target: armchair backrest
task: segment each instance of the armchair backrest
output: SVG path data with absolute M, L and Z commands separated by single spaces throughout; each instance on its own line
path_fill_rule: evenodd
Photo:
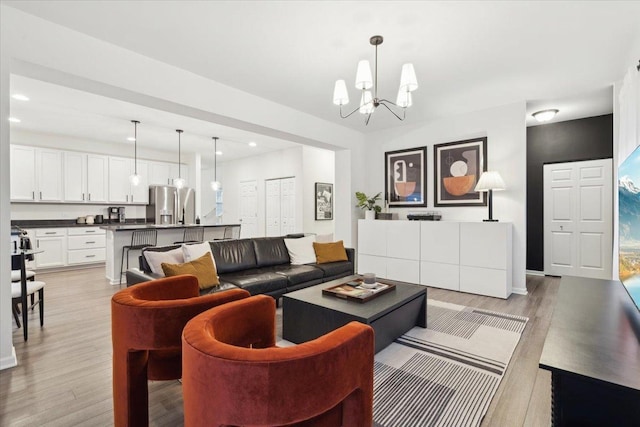
M 314 425 L 324 425 L 319 420 L 341 418 L 341 425 L 368 426 L 372 425 L 374 335 L 371 327 L 357 322 L 352 322 L 315 340 L 295 346 L 280 348 L 275 346 L 275 303 L 271 297 L 259 295 L 237 301 L 207 311 L 191 320 L 183 330 L 183 387 L 185 426 L 258 425 L 285 425 L 309 420 Z

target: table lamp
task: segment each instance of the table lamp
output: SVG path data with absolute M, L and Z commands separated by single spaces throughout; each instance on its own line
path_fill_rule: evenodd
M 488 204 L 489 218 L 482 221 L 489 222 L 497 222 L 497 219 L 493 219 L 492 214 L 492 195 L 493 191 L 499 191 L 505 189 L 505 184 L 499 173 L 496 171 L 487 171 L 483 172 L 474 190 L 474 191 L 479 192 L 488 192 Z

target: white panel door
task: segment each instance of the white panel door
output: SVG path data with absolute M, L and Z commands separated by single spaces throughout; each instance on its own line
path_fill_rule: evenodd
M 295 210 L 296 206 L 295 202 L 296 198 L 295 178 L 286 178 L 281 180 L 281 235 L 284 235 L 296 232 L 296 219 Z
M 544 165 L 544 257 L 545 273 L 553 275 L 569 275 L 605 279 L 610 279 L 612 272 L 612 163 L 611 159 Z
M 94 202 L 107 202 L 108 200 L 109 176 L 108 157 L 103 155 L 87 154 L 87 201 Z
M 280 222 L 281 218 L 281 205 L 280 201 L 281 189 L 281 180 L 276 179 L 274 180 L 268 180 L 265 182 L 266 186 L 266 215 L 265 219 L 266 223 L 266 236 L 281 236 L 281 226 Z
M 87 166 L 86 159 L 87 155 L 82 153 L 72 152 L 64 152 L 64 200 L 68 202 L 82 202 L 86 201 Z
M 17 146 L 12 145 L 10 151 L 10 197 L 12 201 L 36 201 L 35 156 L 35 149 L 31 147 Z
M 63 165 L 63 155 L 62 151 L 37 149 L 36 152 L 36 172 L 38 192 L 37 197 L 39 201 L 54 201 L 58 202 L 63 200 L 63 173 L 62 169 Z
M 241 238 L 249 238 L 256 237 L 258 234 L 257 213 L 258 215 L 257 186 L 257 181 L 253 180 L 240 183 L 240 214 L 239 221 L 241 225 Z

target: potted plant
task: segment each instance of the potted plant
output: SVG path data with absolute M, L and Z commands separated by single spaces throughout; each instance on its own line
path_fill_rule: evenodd
M 381 200 L 381 191 L 372 197 L 368 197 L 365 193 L 361 192 L 357 192 L 355 193 L 358 203 L 356 206 L 364 210 L 365 210 L 365 219 L 375 219 L 376 213 L 381 212 L 382 208 L 376 204 L 377 200 Z

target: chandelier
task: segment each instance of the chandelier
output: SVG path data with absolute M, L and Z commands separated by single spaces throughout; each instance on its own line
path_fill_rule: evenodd
M 333 103 L 340 106 L 340 115 L 343 119 L 348 117 L 358 111 L 362 114 L 367 115 L 364 125 L 368 125 L 371 116 L 379 106 L 383 106 L 401 121 L 405 119 L 406 115 L 406 109 L 412 105 L 412 98 L 411 93 L 418 88 L 417 80 L 413 64 L 407 63 L 402 66 L 400 85 L 395 103 L 383 98 L 378 98 L 378 46 L 383 43 L 383 37 L 379 35 L 375 35 L 370 38 L 370 44 L 375 46 L 375 73 L 373 77 L 368 59 L 359 61 L 356 74 L 355 87 L 362 91 L 359 106 L 348 114 L 343 114 L 342 106 L 349 103 L 349 98 L 345 82 L 344 80 L 337 80 L 335 84 L 333 99 Z M 391 108 L 396 107 L 402 109 L 402 117 Z

